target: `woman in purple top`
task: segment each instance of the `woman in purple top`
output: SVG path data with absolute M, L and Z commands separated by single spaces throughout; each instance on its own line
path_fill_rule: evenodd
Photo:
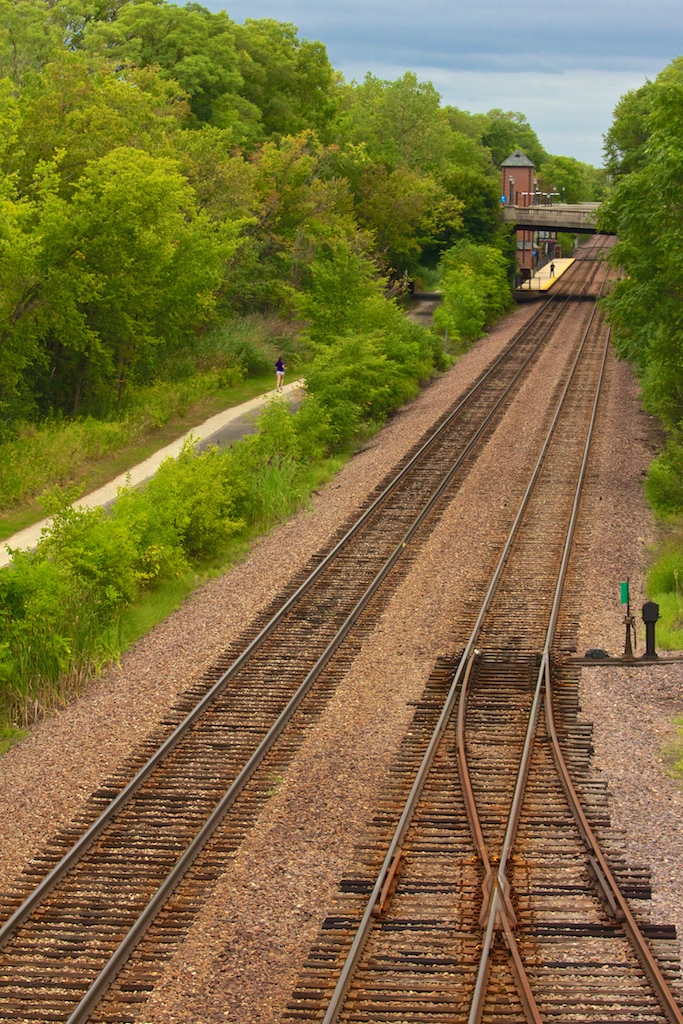
M 284 381 L 284 376 L 286 367 L 282 357 L 279 357 L 275 365 L 276 373 L 276 390 L 281 392 Z

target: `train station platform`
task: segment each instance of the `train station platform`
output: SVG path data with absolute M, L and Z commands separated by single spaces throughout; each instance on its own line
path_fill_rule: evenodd
M 546 292 L 552 288 L 554 284 L 562 275 L 574 261 L 574 258 L 565 257 L 554 260 L 544 266 L 534 274 L 532 278 L 528 281 L 523 282 L 515 291 L 516 296 L 523 292 L 520 298 L 531 292 L 539 293 Z M 554 274 L 551 274 L 551 265 L 554 266 Z
M 271 399 L 277 396 L 277 392 L 273 390 L 238 405 L 224 410 L 189 431 L 142 462 L 116 477 L 95 491 L 75 501 L 72 507 L 79 508 L 109 507 L 116 499 L 119 488 L 128 486 L 137 487 L 151 478 L 164 460 L 170 457 L 177 458 L 183 446 L 188 440 L 192 440 L 199 451 L 203 450 L 209 446 L 230 444 L 242 436 L 256 432 L 256 419 Z M 14 549 L 34 549 L 40 539 L 42 531 L 49 525 L 49 519 L 43 519 L 20 531 L 0 542 L 0 567 L 12 561 L 7 547 Z M 296 408 L 301 398 L 304 380 L 297 380 L 283 387 L 282 396 Z

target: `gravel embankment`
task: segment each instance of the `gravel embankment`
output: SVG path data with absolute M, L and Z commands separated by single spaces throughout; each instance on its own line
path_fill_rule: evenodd
M 482 577 L 491 554 L 486 541 L 494 521 L 507 517 L 522 475 L 515 472 L 540 431 L 561 351 L 556 346 L 542 357 L 532 386 L 527 385 L 394 595 L 375 630 L 215 890 L 215 900 L 202 911 L 150 1001 L 141 1010 L 140 1022 L 229 1021 L 253 1024 L 279 1021 L 301 965 L 344 869 L 345 859 L 369 816 L 379 788 L 436 657 L 457 650 L 460 640 L 459 614 L 470 586 Z M 257 543 L 246 562 L 204 587 L 74 703 L 38 726 L 30 737 L 0 761 L 2 844 L 0 879 L 7 881 L 54 830 L 65 824 L 164 713 L 179 692 L 199 674 L 356 507 L 421 434 L 478 375 L 534 309 L 520 308 L 388 425 L 312 502 L 312 506 Z M 683 926 L 683 853 L 680 849 L 683 798 L 660 753 L 675 714 L 683 711 L 683 666 L 668 668 L 597 668 L 584 671 L 582 702 L 586 718 L 595 722 L 596 764 L 607 773 L 614 796 L 614 821 L 627 830 L 632 858 L 652 864 L 655 884 L 654 918 Z M 638 584 L 655 531 L 639 484 L 656 442 L 655 428 L 639 409 L 633 377 L 625 366 L 612 362 L 589 485 L 590 556 L 583 591 L 579 650 L 600 645 L 616 654 L 623 642 L 617 584 L 627 574 Z

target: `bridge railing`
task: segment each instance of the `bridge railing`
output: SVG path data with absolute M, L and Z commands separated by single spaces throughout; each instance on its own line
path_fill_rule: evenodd
M 503 221 L 521 229 L 561 231 L 572 233 L 595 233 L 597 226 L 597 217 L 600 203 L 586 203 L 572 205 L 566 204 L 519 206 L 502 206 L 502 217 Z

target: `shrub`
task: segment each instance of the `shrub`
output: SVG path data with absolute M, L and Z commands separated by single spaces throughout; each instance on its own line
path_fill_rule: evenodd
M 507 311 L 511 303 L 510 288 L 507 279 L 507 266 L 505 258 L 499 250 L 492 246 L 466 241 L 460 241 L 443 255 L 440 266 L 442 272 L 441 285 L 444 300 L 434 313 L 434 323 L 443 331 L 448 331 L 449 339 L 458 348 L 465 349 L 484 332 L 484 328 Z
M 646 480 L 645 488 L 647 499 L 657 515 L 665 519 L 669 519 L 683 512 L 683 445 L 679 440 L 671 438 L 662 454 L 651 463 Z
M 344 337 L 334 346 L 323 351 L 315 358 L 307 376 L 307 390 L 328 413 L 333 446 L 338 449 L 347 444 L 359 430 L 363 423 L 381 422 L 383 418 L 417 387 L 416 382 L 403 373 L 399 364 L 389 359 L 381 350 L 382 335 L 376 333 L 372 335 L 351 334 Z

